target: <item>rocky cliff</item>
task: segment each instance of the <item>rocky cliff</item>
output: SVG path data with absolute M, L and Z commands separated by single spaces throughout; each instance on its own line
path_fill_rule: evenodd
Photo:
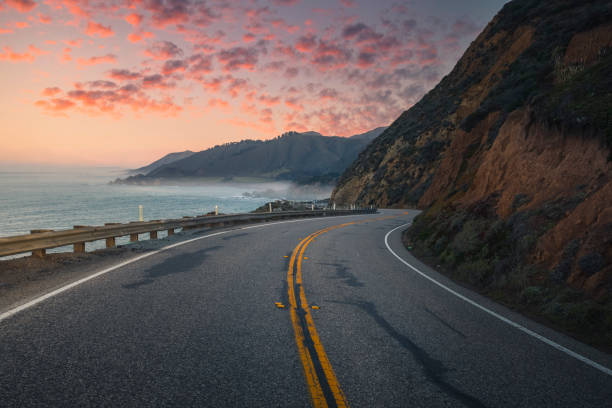
M 551 1 L 517 0 L 507 3 L 471 45 L 449 75 L 378 137 L 342 175 L 331 199 L 337 203 L 354 203 L 392 207 L 416 206 L 424 210 L 405 237 L 417 254 L 441 265 L 449 274 L 499 299 L 541 317 L 593 343 L 612 349 L 612 90 L 612 1 Z

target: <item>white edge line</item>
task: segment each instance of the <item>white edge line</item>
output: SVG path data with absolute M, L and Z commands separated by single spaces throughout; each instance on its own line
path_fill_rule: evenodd
M 410 225 L 410 223 L 406 223 L 395 228 L 386 233 L 384 240 L 387 249 L 399 260 L 414 271 L 420 275 L 438 286 L 479 309 L 517 329 L 535 338 L 572 357 L 608 375 L 612 376 L 612 370 L 573 351 L 525 327 L 487 308 L 457 292 L 440 282 L 421 271 L 406 261 L 392 250 L 388 242 L 389 235 L 400 228 Z
M 259 228 L 278 224 L 318 220 L 330 218 L 328 217 L 316 217 L 312 218 L 273 222 L 237 228 L 218 232 L 172 244 L 151 252 L 146 253 L 95 273 L 79 280 L 75 281 L 9 310 L 0 314 L 0 322 L 20 312 L 38 304 L 50 298 L 62 293 L 97 277 L 108 273 L 117 269 L 167 250 L 196 241 L 207 238 L 240 230 L 255 228 Z

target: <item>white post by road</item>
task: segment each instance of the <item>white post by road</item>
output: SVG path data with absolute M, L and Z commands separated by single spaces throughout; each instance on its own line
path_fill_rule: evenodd
M 333 205 L 333 209 L 335 212 L 336 208 L 336 204 L 334 201 Z
M 269 203 L 269 212 L 272 213 L 272 205 L 273 204 Z
M 314 211 L 314 204 L 311 204 L 311 210 Z
M 139 221 L 142 222 L 144 221 L 143 212 L 143 205 L 139 205 Z
M 215 215 L 218 215 L 218 205 L 215 205 Z

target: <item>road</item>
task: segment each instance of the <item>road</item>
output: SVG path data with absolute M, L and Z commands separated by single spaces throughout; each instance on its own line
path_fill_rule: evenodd
M 378 214 L 302 220 L 202 232 L 200 237 L 116 268 L 15 312 L 0 314 L 0 407 L 58 406 L 303 407 L 314 406 L 401 407 L 605 407 L 612 401 L 612 358 L 531 321 L 453 283 L 413 258 L 401 243 L 401 232 L 417 213 L 412 211 L 385 210 Z

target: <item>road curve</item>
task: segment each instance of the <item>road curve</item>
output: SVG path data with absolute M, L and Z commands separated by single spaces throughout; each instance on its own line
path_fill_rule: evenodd
M 533 322 L 455 284 L 413 258 L 400 242 L 402 228 L 417 214 L 413 211 L 385 210 L 379 214 L 302 220 L 216 231 L 203 231 L 201 238 L 153 254 L 90 279 L 0 318 L 0 407 L 57 406 L 125 406 L 294 407 L 325 406 L 379 407 L 604 407 L 612 400 L 611 357 Z

